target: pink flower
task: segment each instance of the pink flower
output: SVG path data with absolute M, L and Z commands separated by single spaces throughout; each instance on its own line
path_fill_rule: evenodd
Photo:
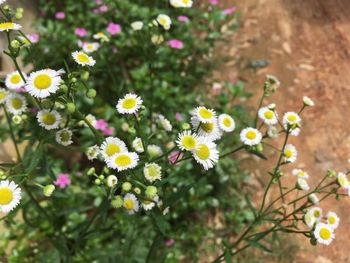
M 98 14 L 100 12 L 99 9 L 93 9 L 93 13 L 96 14 Z
M 229 15 L 235 12 L 237 8 L 235 7 L 230 7 L 232 8 L 228 8 L 224 10 L 223 9 L 223 13 L 226 15 Z
M 65 13 L 63 12 L 57 12 L 55 15 L 56 19 L 57 19 L 61 20 L 65 18 Z
M 108 125 L 107 121 L 103 119 L 100 119 L 96 121 L 95 125 L 95 129 L 103 131 L 101 130 L 103 130 L 107 128 L 108 126 Z
M 182 121 L 183 117 L 182 117 L 181 113 L 177 112 L 175 114 L 175 119 L 178 121 Z
M 101 5 L 103 1 L 101 0 L 95 0 L 96 5 Z
M 171 47 L 171 48 L 178 49 L 182 49 L 184 45 L 182 41 L 175 39 L 171 39 L 173 40 L 169 40 L 167 43 L 167 45 Z
M 169 155 L 168 159 L 171 164 L 175 164 L 178 160 L 182 159 L 183 155 L 183 153 L 179 151 L 174 151 Z
M 108 127 L 106 128 L 102 131 L 105 136 L 110 136 L 114 134 L 115 130 L 112 126 L 112 128 Z
M 102 5 L 103 6 L 100 6 L 99 10 L 101 11 L 99 12 L 104 12 L 108 11 L 108 6 L 104 5 Z
M 171 247 L 174 243 L 175 241 L 172 239 L 167 239 L 166 241 L 165 239 L 165 244 L 167 247 Z
M 59 188 L 63 189 L 70 185 L 71 184 L 71 180 L 70 179 L 69 174 L 65 173 L 60 173 L 57 178 L 57 179 L 54 183 L 55 185 L 61 187 Z
M 121 26 L 118 24 L 111 22 L 108 25 L 107 30 L 111 35 L 115 35 L 121 32 Z
M 40 35 L 37 33 L 31 33 L 33 34 L 29 34 L 28 37 L 32 43 L 38 43 L 40 38 Z
M 209 0 L 210 4 L 213 5 L 218 5 L 218 2 L 220 1 L 216 0 Z
M 83 37 L 87 35 L 87 30 L 85 28 L 79 27 L 75 29 L 75 34 L 80 37 Z
M 26 91 L 26 89 L 22 87 L 18 88 L 17 88 L 14 90 L 18 93 L 25 93 Z
M 181 15 L 179 17 L 178 15 L 178 20 L 182 22 L 188 22 L 189 20 L 189 18 L 187 16 Z

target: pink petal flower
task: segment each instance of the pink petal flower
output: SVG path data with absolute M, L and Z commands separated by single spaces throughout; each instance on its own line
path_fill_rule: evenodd
M 55 15 L 56 19 L 57 19 L 61 20 L 65 18 L 65 13 L 63 12 L 57 12 Z
M 189 18 L 187 16 L 181 15 L 179 17 L 178 15 L 178 20 L 182 22 L 188 22 L 189 20 Z
M 183 119 L 182 115 L 180 114 L 182 113 L 176 112 L 175 115 L 175 119 L 178 121 L 182 121 Z
M 110 136 L 114 134 L 115 130 L 112 126 L 112 128 L 108 127 L 103 130 L 102 131 L 105 136 Z
M 171 39 L 173 40 L 169 40 L 167 43 L 167 45 L 171 47 L 171 48 L 178 49 L 182 49 L 184 45 L 183 42 L 177 39 Z
M 95 128 L 102 131 L 103 130 L 107 128 L 108 126 L 108 125 L 107 121 L 103 119 L 98 119 L 100 120 L 97 120 L 95 124 Z
M 209 0 L 209 3 L 212 5 L 218 5 L 218 2 L 220 1 L 216 0 Z
M 103 1 L 101 0 L 95 0 L 96 5 L 101 5 Z
M 228 8 L 224 10 L 223 9 L 223 13 L 226 15 L 229 15 L 235 12 L 237 8 L 235 7 L 230 7 L 232 8 Z
M 69 174 L 65 173 L 62 173 L 58 175 L 57 179 L 54 183 L 55 185 L 61 187 L 59 188 L 63 189 L 70 185 L 71 184 L 71 180 L 70 179 Z
M 182 152 L 178 151 L 174 151 L 169 155 L 168 159 L 171 164 L 175 164 L 178 160 L 182 159 L 182 158 L 184 154 Z
M 176 242 L 172 239 L 167 239 L 166 241 L 165 239 L 165 245 L 168 247 L 170 247 Z
M 121 26 L 118 24 L 111 22 L 108 25 L 107 30 L 111 35 L 115 35 L 121 32 Z
M 40 35 L 37 33 L 31 33 L 33 34 L 29 34 L 28 37 L 32 43 L 38 43 L 40 38 Z
M 104 12 L 108 11 L 108 6 L 104 5 L 100 6 L 99 10 L 100 12 Z
M 75 29 L 75 34 L 80 37 L 83 37 L 87 35 L 87 30 L 85 28 L 79 27 Z

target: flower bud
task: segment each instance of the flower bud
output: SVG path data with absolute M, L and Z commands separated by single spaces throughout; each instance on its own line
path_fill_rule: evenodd
M 87 97 L 90 98 L 95 98 L 96 96 L 96 90 L 94 89 L 89 89 L 87 93 Z
M 48 185 L 43 188 L 43 192 L 46 197 L 50 197 L 53 193 L 55 189 L 55 186 L 53 184 L 49 184 L 51 185 Z
M 122 185 L 122 189 L 127 192 L 131 190 L 132 186 L 133 185 L 129 182 L 124 182 Z
M 117 185 L 118 181 L 117 177 L 114 175 L 109 175 L 107 178 L 107 186 L 112 188 L 113 187 L 116 185 Z
M 256 147 L 256 151 L 259 152 L 263 152 L 263 146 L 260 142 Z
M 21 47 L 21 43 L 17 40 L 12 40 L 10 44 L 13 49 L 19 49 Z
M 190 129 L 191 127 L 189 123 L 183 123 L 182 126 L 183 129 L 186 130 Z
M 89 79 L 90 73 L 88 71 L 85 71 L 81 72 L 81 79 L 85 81 L 86 81 Z
M 50 100 L 46 99 L 45 99 L 43 100 L 42 100 L 41 104 L 44 109 L 50 109 L 52 106 L 52 102 Z
M 103 175 L 99 175 L 98 177 L 101 181 L 105 179 L 105 176 Z
M 68 91 L 68 86 L 64 84 L 60 85 L 60 88 L 62 92 L 67 93 Z
M 12 118 L 13 123 L 17 124 L 17 125 L 21 123 L 22 122 L 22 118 L 18 115 L 14 115 Z
M 141 189 L 137 187 L 136 186 L 133 190 L 135 193 L 139 195 L 140 193 L 141 195 Z
M 124 123 L 121 125 L 121 129 L 125 132 L 127 132 L 129 129 L 129 124 L 128 123 Z
M 306 96 L 303 96 L 303 102 L 305 106 L 311 106 L 311 107 L 315 105 L 313 101 L 313 100 Z
M 76 108 L 75 104 L 71 102 L 70 102 L 66 104 L 66 108 L 69 114 L 70 113 L 71 114 L 75 112 Z
M 123 200 L 122 196 L 118 195 L 112 200 L 111 205 L 113 206 L 111 207 L 118 208 L 119 208 L 123 206 Z
M 89 176 L 93 175 L 95 173 L 95 169 L 96 168 L 92 167 L 88 170 L 87 175 Z
M 335 177 L 336 176 L 336 172 L 334 170 L 330 169 L 328 169 L 327 172 L 327 176 L 331 178 L 331 177 Z
M 24 114 L 22 114 L 21 117 L 23 121 L 26 121 L 28 119 L 28 115 Z
M 94 181 L 96 185 L 100 185 L 101 184 L 101 180 L 98 178 L 96 179 L 94 180 L 96 181 Z
M 157 193 L 157 188 L 154 186 L 147 186 L 145 193 L 148 198 L 153 198 Z

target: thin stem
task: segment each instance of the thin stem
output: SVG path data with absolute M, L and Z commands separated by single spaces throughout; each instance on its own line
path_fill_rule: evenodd
M 2 106 L 9 126 L 11 138 L 15 147 L 15 149 L 17 156 L 17 161 L 21 161 L 22 160 L 18 146 L 16 140 L 14 132 L 10 118 L 5 106 L 4 105 Z

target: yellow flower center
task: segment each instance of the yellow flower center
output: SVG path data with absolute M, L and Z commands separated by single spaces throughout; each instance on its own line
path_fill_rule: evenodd
M 289 158 L 293 156 L 293 153 L 291 149 L 286 149 L 284 154 L 285 154 L 286 157 Z
M 269 111 L 264 112 L 264 117 L 267 119 L 272 119 L 274 115 L 272 111 L 271 110 L 267 110 Z
M 0 190 L 0 205 L 8 205 L 13 199 L 13 194 L 11 190 L 11 189 L 5 187 L 1 187 Z
M 329 229 L 325 228 L 321 228 L 320 233 L 319 231 L 320 237 L 324 240 L 328 240 L 331 236 L 331 231 Z
M 342 187 L 346 186 L 348 183 L 346 178 L 342 176 L 339 178 L 339 182 Z
M 52 81 L 51 77 L 46 74 L 41 74 L 37 76 L 34 81 L 34 84 L 37 89 L 43 90 L 49 88 L 51 85 Z
M 305 172 L 301 171 L 299 171 L 298 174 L 300 177 L 305 177 Z
M 114 144 L 110 144 L 108 145 L 107 145 L 106 149 L 106 153 L 108 156 L 112 156 L 113 154 L 120 153 L 120 147 L 118 145 Z
M 130 165 L 132 163 L 132 159 L 127 155 L 120 155 L 115 158 L 115 164 L 116 164 L 121 167 L 124 167 Z
M 0 100 L 2 100 L 6 97 L 6 93 L 2 91 L 0 91 Z
M 202 123 L 200 127 L 200 128 L 206 132 L 207 133 L 213 132 L 212 131 L 214 128 L 214 124 L 212 123 Z
M 14 27 L 14 23 L 10 22 L 6 22 L 4 23 L 0 23 L 0 30 L 13 29 Z
M 223 119 L 223 125 L 227 127 L 230 127 L 232 124 L 232 120 L 230 118 L 226 117 Z
M 92 50 L 93 49 L 93 45 L 92 44 L 88 44 L 87 46 L 86 44 L 86 47 L 88 50 Z
M 21 80 L 21 78 L 19 74 L 14 74 L 12 77 L 11 75 L 10 82 L 14 84 L 18 84 Z
M 62 131 L 60 135 L 61 141 L 66 142 L 68 142 L 70 139 L 70 133 L 69 133 L 65 131 L 63 131 L 63 133 Z
M 82 53 L 78 53 L 77 56 L 77 60 L 82 63 L 89 63 L 90 59 L 89 58 L 86 54 Z
M 314 217 L 319 218 L 320 216 L 320 211 L 319 210 L 315 210 L 314 213 Z
M 159 20 L 159 22 L 162 26 L 163 25 L 167 24 L 167 19 L 165 17 L 161 17 Z
M 246 138 L 250 140 L 252 140 L 256 138 L 256 132 L 255 131 L 251 131 L 251 130 L 246 133 Z
M 122 107 L 126 109 L 131 109 L 135 107 L 136 106 L 136 102 L 135 98 L 129 98 L 125 99 L 122 103 Z
M 12 103 L 12 107 L 17 110 L 21 108 L 23 104 L 21 99 L 17 98 L 13 98 L 11 102 Z
M 124 207 L 129 210 L 132 210 L 134 206 L 134 204 L 132 200 L 130 199 L 128 199 L 124 201 Z
M 201 117 L 205 119 L 209 119 L 213 117 L 213 113 L 207 109 L 203 107 L 204 108 L 201 108 L 198 112 Z
M 157 177 L 159 174 L 158 169 L 154 166 L 149 166 L 147 167 L 148 175 L 151 177 Z
M 189 4 L 189 0 L 183 0 L 184 5 L 185 4 Z
M 184 136 L 182 140 L 182 144 L 187 150 L 191 150 L 195 148 L 196 146 L 196 141 L 194 137 L 190 135 L 186 135 L 188 136 Z
M 297 119 L 298 118 L 294 115 L 288 115 L 287 120 L 291 122 L 295 122 Z
M 196 151 L 196 155 L 202 160 L 207 160 L 209 158 L 210 154 L 210 150 L 207 145 L 203 144 L 202 144 L 198 147 L 200 148 Z
M 332 216 L 328 218 L 328 222 L 331 224 L 335 224 L 336 219 L 334 218 L 336 217 Z
M 56 118 L 54 114 L 50 113 L 45 113 L 47 114 L 43 114 L 42 118 L 42 122 L 47 125 L 52 125 L 56 122 Z

